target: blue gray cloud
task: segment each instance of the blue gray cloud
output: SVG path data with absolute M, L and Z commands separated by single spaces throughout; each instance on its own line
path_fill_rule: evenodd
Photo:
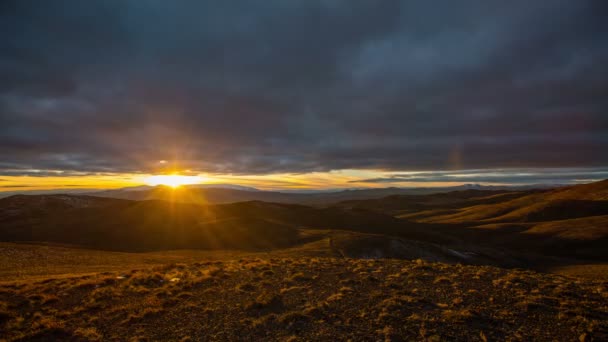
M 0 3 L 0 174 L 19 173 L 29 169 L 74 172 L 152 172 L 158 168 L 158 160 L 169 160 L 185 169 L 238 174 L 323 171 L 338 169 L 431 170 L 564 167 L 596 167 L 608 165 L 608 43 L 608 7 L 605 1 L 439 1 L 428 3 L 417 1 L 181 1 L 177 2 L 148 0 L 52 1 L 17 0 Z

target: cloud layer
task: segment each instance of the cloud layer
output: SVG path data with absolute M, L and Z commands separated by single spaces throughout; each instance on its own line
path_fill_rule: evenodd
M 447 1 L 427 3 L 416 1 L 176 1 L 18 1 L 2 1 L 0 16 L 0 174 L 18 174 L 30 169 L 75 172 L 152 172 L 170 166 L 204 172 L 247 174 L 324 171 L 341 169 L 440 170 L 547 167 L 591 167 L 608 165 L 608 22 L 606 1 Z M 171 161 L 159 166 L 159 160 Z
M 441 171 L 387 174 L 380 177 L 354 180 L 350 183 L 373 183 L 382 184 L 405 183 L 487 183 L 495 184 L 498 183 L 515 185 L 520 184 L 568 184 L 585 183 L 608 179 L 608 168 L 561 168 L 548 170 L 544 169 L 533 169 L 527 168 L 525 169 L 464 170 L 458 171 Z

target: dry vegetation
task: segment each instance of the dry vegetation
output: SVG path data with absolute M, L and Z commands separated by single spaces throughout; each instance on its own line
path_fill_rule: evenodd
M 129 341 L 268 340 L 437 341 L 441 340 L 608 341 L 608 224 L 608 180 L 591 184 L 547 191 L 511 192 L 468 191 L 424 196 L 392 196 L 376 200 L 350 201 L 325 208 L 258 202 L 208 206 L 151 201 L 136 202 L 81 196 L 19 196 L 0 200 L 0 240 L 13 242 L 42 241 L 50 246 L 0 242 L 0 341 L 98 341 L 112 340 Z M 544 274 L 512 267 L 523 267 L 562 274 Z
M 6 283 L 0 285 L 0 335 L 9 341 L 30 340 L 171 340 L 178 341 L 201 340 L 388 340 L 392 341 L 409 340 L 541 340 L 598 341 L 608 339 L 608 282 L 576 279 L 521 270 L 508 270 L 486 266 L 464 266 L 416 261 L 328 258 L 246 258 L 159 266 L 149 269 L 124 272 L 108 272 L 68 278 Z
M 247 255 L 249 253 L 234 251 L 214 251 L 192 250 L 167 251 L 148 253 L 126 253 L 64 247 L 44 244 L 21 244 L 0 242 L 0 283 L 8 281 L 46 279 L 50 277 L 73 277 L 74 275 L 145 268 L 170 263 L 182 263 L 193 262 L 203 259 L 224 259 Z

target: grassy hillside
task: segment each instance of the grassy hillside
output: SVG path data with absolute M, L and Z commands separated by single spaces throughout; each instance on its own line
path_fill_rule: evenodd
M 608 261 L 608 252 L 605 247 L 608 242 L 608 202 L 605 197 L 608 192 L 608 180 L 594 183 L 580 185 L 539 192 L 523 192 L 521 196 L 510 199 L 498 195 L 478 198 L 480 203 L 471 206 L 467 201 L 462 201 L 456 205 L 440 205 L 433 208 L 397 215 L 403 220 L 437 224 L 437 228 L 442 234 L 460 238 L 473 243 L 522 252 L 529 252 L 541 255 L 550 255 Z M 489 198 L 493 198 L 492 202 L 484 202 Z M 448 230 L 445 225 L 452 226 Z
M 43 245 L 6 243 L 0 242 L 0 283 L 15 281 L 25 281 L 29 282 L 43 279 L 72 277 L 84 274 L 93 274 L 101 272 L 118 271 L 147 268 L 170 263 L 181 263 L 198 261 L 202 259 L 209 260 L 220 260 L 230 258 L 236 258 L 251 254 L 243 251 L 220 251 L 186 250 L 139 253 L 129 253 L 95 250 L 53 245 Z
M 482 264 L 509 266 L 524 266 L 506 255 L 496 258 L 495 253 L 478 249 L 472 254 L 462 250 L 458 251 L 437 244 L 410 240 L 378 234 L 368 234 L 348 231 L 299 229 L 300 244 L 280 249 L 264 249 L 253 251 L 247 249 L 221 250 L 170 250 L 155 252 L 120 252 L 96 250 L 51 244 L 0 243 L 0 277 L 3 281 L 54 276 L 68 276 L 76 274 L 121 270 L 146 267 L 174 262 L 190 262 L 205 259 L 222 259 L 256 255 L 261 256 L 294 257 L 320 257 L 375 258 L 421 259 L 436 262 Z
M 203 262 L 163 266 L 141 271 L 102 274 L 72 278 L 0 285 L 0 335 L 9 341 L 58 340 L 157 340 L 180 341 L 213 340 L 428 340 L 525 340 L 546 341 L 559 340 L 598 341 L 608 339 L 608 284 L 604 282 L 582 281 L 524 271 L 511 271 L 490 267 L 450 265 L 412 261 L 318 258 L 244 258 L 239 260 Z
M 133 201 L 70 195 L 16 196 L 0 200 L 0 241 L 33 241 L 58 243 L 98 249 L 121 251 L 155 251 L 179 249 L 266 251 L 297 247 L 313 241 L 306 231 L 313 229 L 331 231 L 341 230 L 385 236 L 380 243 L 365 237 L 366 243 L 374 245 L 373 252 L 387 256 L 409 258 L 419 242 L 432 250 L 434 245 L 472 255 L 481 255 L 486 259 L 493 254 L 506 260 L 502 263 L 492 260 L 493 265 L 515 265 L 513 253 L 542 256 L 562 256 L 604 261 L 608 260 L 608 252 L 604 247 L 608 233 L 608 202 L 603 200 L 606 181 L 546 191 L 528 191 L 516 192 L 471 190 L 419 196 L 392 196 L 364 201 L 350 201 L 327 207 L 315 207 L 254 201 L 217 205 L 201 205 L 153 200 L 147 201 Z M 392 241 L 387 237 L 403 239 Z
M 548 195 L 549 199 L 559 199 L 604 201 L 608 201 L 608 180 L 601 181 L 562 188 L 551 191 Z
M 489 223 L 498 222 L 531 222 L 548 221 L 600 215 L 608 215 L 608 180 L 593 183 L 561 188 L 545 192 L 530 193 L 522 197 L 495 202 L 483 202 L 475 205 L 463 206 L 457 210 L 446 212 L 426 213 L 423 217 L 414 215 L 404 216 L 404 218 L 415 219 L 426 222 L 449 223 L 467 223 L 481 221 Z
M 608 181 L 601 181 L 595 183 L 585 184 L 548 190 L 502 191 L 489 191 L 471 190 L 419 196 L 407 196 L 397 195 L 384 198 L 341 202 L 338 206 L 367 209 L 390 214 L 405 219 L 423 222 L 466 223 L 481 221 L 492 222 L 507 222 L 518 221 L 523 222 L 562 219 L 600 215 L 606 214 L 608 207 L 607 197 L 608 189 Z

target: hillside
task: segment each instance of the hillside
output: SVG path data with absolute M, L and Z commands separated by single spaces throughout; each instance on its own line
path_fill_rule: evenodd
M 531 260 L 538 256 L 557 256 L 607 261 L 608 254 L 603 247 L 608 233 L 608 204 L 603 199 L 607 182 L 595 183 L 546 191 L 529 190 L 516 192 L 500 190 L 487 191 L 471 190 L 415 196 L 392 196 L 361 201 L 345 201 L 332 206 L 322 207 L 254 201 L 213 205 L 204 205 L 156 200 L 134 201 L 87 196 L 67 195 L 15 196 L 0 200 L 0 241 L 28 241 L 49 242 L 116 251 L 155 251 L 179 249 L 266 251 L 296 247 L 321 238 L 319 234 L 309 234 L 309 230 L 344 231 L 383 236 L 386 241 L 379 244 L 380 255 L 410 258 L 417 243 L 423 243 L 426 249 L 436 245 L 462 253 L 479 256 L 493 265 L 517 265 L 516 259 Z M 374 239 L 365 236 L 366 244 L 373 244 Z M 385 242 L 398 237 L 401 242 Z M 396 245 L 401 246 L 396 254 L 393 249 Z
M 204 249 L 240 249 L 251 250 L 283 248 L 302 242 L 299 228 L 348 229 L 358 231 L 370 231 L 378 227 L 384 232 L 397 231 L 401 225 L 400 220 L 387 215 L 361 210 L 351 210 L 339 208 L 316 208 L 298 205 L 265 203 L 255 201 L 221 205 L 202 205 L 156 201 L 130 201 L 70 195 L 46 195 L 41 196 L 16 196 L 3 199 L 0 203 L 0 241 L 42 241 L 75 245 L 93 248 L 128 251 L 161 250 L 185 248 Z
M 35 210 L 38 200 L 35 195 L 30 198 L 33 202 L 23 206 L 28 209 L 17 214 L 13 209 L 1 209 L 0 213 L 8 211 L 10 215 L 0 214 L 2 224 L 0 235 L 3 241 L 43 241 L 75 245 L 93 248 L 128 251 L 159 250 L 182 248 L 225 249 L 238 248 L 251 249 L 290 246 L 297 238 L 297 231 L 292 227 L 260 218 L 249 216 L 234 217 L 224 208 L 217 210 L 190 204 L 171 204 L 167 202 L 153 201 L 136 202 L 132 201 L 112 200 L 111 205 L 97 206 L 69 206 L 73 202 L 78 202 L 79 196 L 61 196 L 70 200 L 58 210 L 47 210 L 46 205 Z M 36 215 L 28 215 L 33 211 Z
M 519 253 L 527 253 L 608 261 L 608 253 L 605 248 L 608 234 L 608 202 L 605 197 L 608 192 L 608 180 L 592 183 L 560 188 L 551 190 L 532 190 L 513 192 L 464 191 L 420 196 L 391 196 L 379 199 L 341 202 L 338 206 L 350 208 L 361 208 L 395 216 L 410 224 L 414 222 L 434 225 L 429 227 L 438 235 L 444 238 L 449 237 L 461 243 L 467 242 L 477 246 L 487 246 Z
M 543 191 L 541 190 L 513 191 L 500 190 L 463 190 L 444 193 L 421 195 L 394 195 L 376 199 L 343 201 L 336 204 L 336 206 L 366 209 L 389 213 L 393 215 L 403 215 L 409 213 L 415 213 L 428 210 L 439 209 L 446 210 L 455 209 L 482 204 L 490 204 L 503 202 L 508 200 L 515 199 Z
M 419 258 L 435 261 L 499 265 L 518 265 L 514 259 L 506 255 L 500 258 L 489 257 L 499 252 L 485 251 L 470 245 L 465 249 L 452 249 L 441 244 L 454 238 L 447 238 L 431 230 L 432 225 L 407 223 L 393 217 L 372 211 L 332 207 L 326 208 L 317 208 L 291 204 L 279 204 L 254 201 L 220 205 L 201 205 L 154 201 L 101 200 L 103 205 L 80 206 L 78 198 L 63 195 L 53 201 L 69 198 L 60 210 L 42 210 L 51 199 L 47 198 L 42 202 L 35 196 L 31 197 L 32 201 L 26 205 L 26 198 L 16 197 L 17 202 L 28 210 L 19 215 L 8 216 L 1 221 L 0 234 L 1 241 L 24 242 L 43 242 L 84 248 L 128 252 L 163 251 L 177 249 L 259 251 L 273 251 L 285 249 L 303 251 L 315 243 L 318 249 L 314 254 L 335 256 L 415 259 Z M 25 215 L 35 210 L 36 215 Z M 8 198 L 5 203 L 12 203 Z M 462 253 L 473 252 L 468 255 Z
M 533 222 L 575 218 L 589 216 L 608 215 L 608 180 L 593 183 L 561 188 L 545 192 L 535 193 L 509 200 L 496 203 L 483 203 L 464 207 L 455 212 L 446 215 L 440 212 L 436 215 L 428 216 L 421 220 L 427 222 L 454 223 L 483 221 L 488 223 L 503 222 Z M 416 218 L 414 216 L 406 216 L 406 218 Z
M 4 283 L 16 281 L 23 281 L 30 282 L 52 278 L 68 278 L 80 275 L 89 275 L 104 272 L 128 271 L 134 269 L 141 269 L 173 263 L 191 263 L 203 260 L 220 260 L 230 258 L 237 258 L 252 254 L 242 251 L 174 250 L 155 252 L 132 253 L 87 249 L 51 244 L 33 244 L 0 242 L 0 283 Z

